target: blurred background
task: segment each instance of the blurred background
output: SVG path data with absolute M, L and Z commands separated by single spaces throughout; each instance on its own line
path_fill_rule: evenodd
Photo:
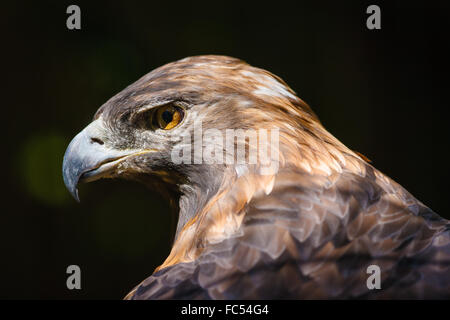
M 329 131 L 348 146 L 370 158 L 375 166 L 401 184 L 420 200 L 442 216 L 450 219 L 450 202 L 448 197 L 449 165 L 449 135 L 447 111 L 449 107 L 448 50 L 450 6 L 445 1 L 426 2 L 414 4 L 409 1 L 383 3 L 358 1 L 335 2 L 299 1 L 291 5 L 275 2 L 250 4 L 222 2 L 136 2 L 130 1 L 110 2 L 55 1 L 51 2 L 11 2 L 2 5 L 1 22 L 2 64 L 1 179 L 2 183 L 0 225 L 0 299 L 120 299 L 161 264 L 169 252 L 175 219 L 168 214 L 168 205 L 156 194 L 135 183 L 120 181 L 101 181 L 80 187 L 81 204 L 76 203 L 64 187 L 61 172 L 63 154 L 72 137 L 88 124 L 96 110 L 110 97 L 156 67 L 187 56 L 205 54 L 223 54 L 240 58 L 255 66 L 267 69 L 281 77 L 313 108 Z M 67 290 L 66 285 L 66 267 L 72 264 L 80 265 L 82 273 L 82 290 Z M 366 9 L 369 4 L 378 4 L 381 8 L 382 30 L 366 29 Z M 68 30 L 66 9 L 71 3 L 81 7 L 81 30 Z

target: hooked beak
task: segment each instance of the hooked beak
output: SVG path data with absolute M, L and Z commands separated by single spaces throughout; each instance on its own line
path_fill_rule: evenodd
M 140 153 L 138 150 L 118 150 L 107 147 L 102 138 L 105 132 L 101 119 L 97 119 L 90 124 L 77 135 L 74 138 L 70 143 L 65 153 L 62 167 L 64 182 L 67 188 L 74 198 L 79 202 L 78 190 L 77 187 L 80 182 L 90 182 L 104 177 L 108 177 L 120 163 L 130 156 Z

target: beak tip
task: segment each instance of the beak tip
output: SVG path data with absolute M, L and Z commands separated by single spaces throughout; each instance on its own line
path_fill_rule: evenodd
M 78 203 L 80 203 L 80 201 L 78 193 L 78 189 L 75 189 L 74 192 L 71 193 L 73 197 L 76 201 Z
M 67 189 L 72 196 L 78 203 L 80 202 L 77 185 L 78 185 L 78 173 L 74 174 L 70 171 L 70 166 L 68 166 L 66 161 L 64 161 L 63 170 L 63 177 L 64 183 Z
M 78 203 L 80 202 L 77 185 L 79 183 L 67 183 L 66 179 L 64 179 L 65 181 L 64 180 L 67 189 L 72 196 Z

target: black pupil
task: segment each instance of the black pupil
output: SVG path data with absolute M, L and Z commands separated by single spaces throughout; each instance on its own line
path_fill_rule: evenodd
M 162 113 L 162 118 L 164 121 L 164 122 L 168 124 L 168 123 L 172 122 L 173 118 L 173 112 L 167 110 Z

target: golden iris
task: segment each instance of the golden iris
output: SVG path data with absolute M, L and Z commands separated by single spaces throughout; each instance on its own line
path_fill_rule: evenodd
M 164 130 L 169 130 L 175 127 L 182 121 L 183 115 L 183 110 L 177 106 L 170 105 L 164 106 L 159 108 L 153 116 L 153 122 L 155 126 Z

